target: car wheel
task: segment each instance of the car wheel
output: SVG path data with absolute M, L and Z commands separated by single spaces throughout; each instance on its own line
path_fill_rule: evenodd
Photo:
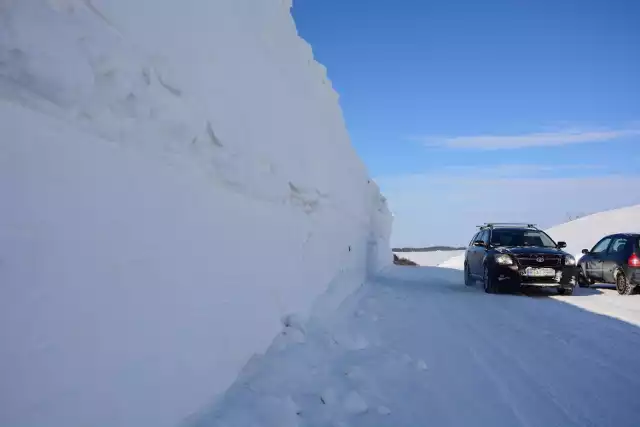
M 467 263 L 465 263 L 464 268 L 464 283 L 466 286 L 470 286 L 474 284 L 474 282 L 471 276 L 470 271 L 470 270 Z
M 558 288 L 557 291 L 559 295 L 570 296 L 573 294 L 574 290 L 574 287 L 564 288 L 560 287 L 562 288 Z
M 484 269 L 483 282 L 484 291 L 487 293 L 496 293 L 495 284 L 495 282 L 491 275 L 491 273 L 489 267 L 485 265 Z
M 579 287 L 586 288 L 590 287 L 590 283 L 586 276 L 585 276 L 584 272 L 582 268 L 580 268 L 578 275 L 578 283 Z
M 617 292 L 621 295 L 629 295 L 633 293 L 634 287 L 628 283 L 628 281 L 624 273 L 620 271 L 616 277 L 616 288 Z

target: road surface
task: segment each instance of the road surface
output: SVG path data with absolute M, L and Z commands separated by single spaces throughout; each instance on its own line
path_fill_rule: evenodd
M 377 279 L 367 284 L 347 300 L 331 320 L 290 327 L 263 357 L 255 359 L 226 395 L 194 421 L 194 425 L 228 427 L 271 426 L 275 427 L 304 426 L 403 426 L 579 427 L 596 426 L 628 427 L 640 425 L 640 318 L 631 301 L 640 306 L 640 295 L 626 297 L 626 308 L 615 307 L 622 301 L 610 292 L 597 289 L 577 290 L 575 296 L 558 298 L 539 291 L 521 295 L 487 295 L 479 287 L 464 287 L 460 271 L 428 267 L 394 267 Z M 619 310 L 626 321 L 581 308 L 581 304 L 614 314 Z

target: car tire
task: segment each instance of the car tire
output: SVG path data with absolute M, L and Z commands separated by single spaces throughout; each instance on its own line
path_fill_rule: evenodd
M 584 288 L 589 288 L 591 285 L 589 279 L 586 277 L 582 268 L 580 268 L 577 280 L 579 287 Z
M 483 286 L 485 293 L 489 293 L 492 294 L 496 293 L 495 282 L 494 278 L 491 276 L 491 272 L 488 265 L 485 265 L 484 267 L 483 282 Z
M 464 282 L 465 286 L 472 286 L 474 283 L 474 281 L 471 276 L 469 268 L 467 263 L 465 263 L 464 266 Z
M 570 296 L 572 295 L 574 291 L 574 287 L 564 288 L 561 287 L 557 289 L 558 294 L 561 295 L 566 296 Z
M 634 286 L 629 284 L 624 272 L 620 271 L 616 276 L 616 288 L 617 292 L 621 295 L 631 295 L 634 290 Z

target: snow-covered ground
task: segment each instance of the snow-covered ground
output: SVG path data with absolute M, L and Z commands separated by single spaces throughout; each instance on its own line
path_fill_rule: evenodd
M 291 1 L 237 0 L 158 1 L 154 0 L 5 0 L 0 1 L 0 341 L 0 426 L 81 427 L 173 426 L 211 402 L 233 382 L 241 368 L 255 354 L 264 351 L 288 320 L 328 312 L 364 282 L 366 275 L 393 260 L 388 244 L 391 218 L 384 199 L 351 145 L 335 93 L 323 66 L 315 61 L 310 46 L 298 37 L 290 12 Z
M 313 321 L 284 332 L 264 357 L 255 359 L 221 401 L 193 421 L 195 426 L 237 427 L 250 425 L 295 427 L 310 426 L 414 426 L 418 425 L 461 426 L 637 426 L 640 408 L 636 403 L 640 390 L 640 380 L 635 374 L 640 346 L 640 296 L 621 297 L 608 287 L 577 288 L 573 296 L 562 297 L 548 290 L 532 290 L 520 295 L 485 295 L 480 286 L 464 287 L 461 268 L 390 266 L 348 299 L 331 321 Z M 602 213 L 551 229 L 554 238 L 567 241 L 572 252 L 591 245 L 604 233 L 634 229 L 640 211 L 638 206 Z
M 634 375 L 640 344 L 637 296 L 620 299 L 601 289 L 578 290 L 573 297 L 534 295 L 486 295 L 477 287 L 464 287 L 460 269 L 392 266 L 388 242 L 391 218 L 385 202 L 351 147 L 337 100 L 322 66 L 314 61 L 310 47 L 297 36 L 287 1 L 240 0 L 175 2 L 150 0 L 5 0 L 0 7 L 0 201 L 0 426 L 81 427 L 178 426 L 262 427 L 313 426 L 633 426 L 640 420 L 640 379 Z M 606 227 L 627 229 L 638 221 L 632 213 L 600 220 L 603 229 L 589 230 L 589 219 L 556 231 L 577 252 Z
M 449 259 L 454 256 L 457 256 L 465 252 L 463 251 L 457 251 L 442 251 L 420 252 L 393 252 L 399 257 L 406 258 L 416 263 L 421 266 L 436 266 L 444 261 Z
M 636 374 L 640 351 L 640 315 L 624 321 L 565 303 L 570 300 L 600 299 L 602 304 L 609 304 L 607 297 L 600 297 L 598 289 L 578 290 L 575 296 L 563 298 L 550 297 L 543 291 L 524 295 L 487 295 L 478 287 L 465 287 L 459 270 L 429 267 L 408 267 L 392 266 L 349 298 L 330 322 L 312 322 L 295 326 L 284 332 L 265 355 L 252 361 L 235 384 L 217 404 L 193 420 L 196 427 L 229 427 L 260 426 L 264 427 L 341 426 L 362 427 L 385 426 L 411 427 L 416 426 L 568 427 L 603 426 L 629 427 L 638 425 L 640 380 Z

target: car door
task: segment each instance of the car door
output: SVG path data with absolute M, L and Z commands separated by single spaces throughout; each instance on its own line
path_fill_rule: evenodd
M 587 276 L 591 279 L 597 281 L 603 281 L 603 261 L 607 253 L 607 251 L 613 239 L 613 236 L 607 236 L 599 241 L 591 250 L 587 255 L 587 259 L 585 265 Z
M 473 259 L 475 251 L 475 248 L 474 243 L 481 232 L 482 231 L 477 231 L 474 235 L 470 241 L 467 248 L 465 256 L 466 257 L 465 261 L 469 267 L 469 271 L 473 274 Z
M 471 264 L 470 262 L 470 267 L 472 274 L 479 276 L 483 275 L 483 268 L 482 263 L 486 250 L 486 246 L 477 246 L 473 245 L 473 256 Z M 476 236 L 476 242 L 481 241 L 487 243 L 489 232 L 488 230 L 484 230 Z
M 615 283 L 614 273 L 618 267 L 621 267 L 629 257 L 633 249 L 633 243 L 629 237 L 625 236 L 615 236 L 605 255 L 602 260 L 602 281 L 611 284 Z

